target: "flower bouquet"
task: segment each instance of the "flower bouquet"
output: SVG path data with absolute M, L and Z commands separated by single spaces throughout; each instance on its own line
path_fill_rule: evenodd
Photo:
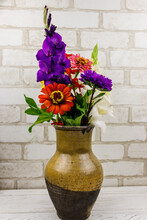
M 50 122 L 55 125 L 70 126 L 86 126 L 92 124 L 102 125 L 100 119 L 100 115 L 111 113 L 111 109 L 109 99 L 110 92 L 112 89 L 112 80 L 104 76 L 104 70 L 100 66 L 98 59 L 98 49 L 97 44 L 94 48 L 90 59 L 86 59 L 78 54 L 67 54 L 65 50 L 66 44 L 62 41 L 62 37 L 56 31 L 56 26 L 51 23 L 51 14 L 48 15 L 48 9 L 46 5 L 44 11 L 45 39 L 41 48 L 37 53 L 36 57 L 39 64 L 39 69 L 37 73 L 37 82 L 41 82 L 42 86 L 41 94 L 38 96 L 40 104 L 42 104 L 40 109 L 33 99 L 25 96 L 25 99 L 29 107 L 24 113 L 31 115 L 38 115 L 37 119 L 29 129 L 30 133 L 34 125 L 45 122 L 45 121 Z
M 31 115 L 38 115 L 37 119 L 29 129 L 30 133 L 34 125 L 47 121 L 52 123 L 56 130 L 57 144 L 57 148 L 55 153 L 46 166 L 45 171 L 45 179 L 47 188 L 52 201 L 56 209 L 58 217 L 64 220 L 82 220 L 87 219 L 100 191 L 103 179 L 103 170 L 99 161 L 92 152 L 91 145 L 91 139 L 93 127 L 93 124 L 102 125 L 99 120 L 100 116 L 109 112 L 110 105 L 109 98 L 110 91 L 112 90 L 112 80 L 104 76 L 104 71 L 98 62 L 98 49 L 97 44 L 94 48 L 90 59 L 86 59 L 78 54 L 67 54 L 65 51 L 66 44 L 62 41 L 62 37 L 56 32 L 56 27 L 51 22 L 51 14 L 48 15 L 48 9 L 45 5 L 44 11 L 45 37 L 42 47 L 38 52 L 36 56 L 39 63 L 39 69 L 37 73 L 37 82 L 41 82 L 42 86 L 41 94 L 38 97 L 41 104 L 41 108 L 37 106 L 36 102 L 31 98 L 25 96 L 25 99 L 29 107 L 24 113 Z

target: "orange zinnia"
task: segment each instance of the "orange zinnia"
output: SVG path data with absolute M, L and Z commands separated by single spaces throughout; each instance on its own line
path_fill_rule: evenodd
M 54 83 L 46 86 L 40 91 L 45 94 L 41 95 L 38 96 L 40 104 L 41 103 L 43 103 L 41 107 L 43 109 L 47 108 L 46 112 L 53 112 L 54 114 L 58 114 L 59 112 L 62 116 L 66 111 L 70 111 L 71 107 L 74 105 L 73 102 L 73 98 L 71 94 L 71 88 L 64 84 L 60 84 Z

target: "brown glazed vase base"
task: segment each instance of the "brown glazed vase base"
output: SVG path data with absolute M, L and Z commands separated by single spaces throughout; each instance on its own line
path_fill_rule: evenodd
M 79 191 L 73 191 L 64 189 L 58 186 L 52 184 L 45 179 L 48 191 L 51 199 L 56 209 L 58 217 L 63 220 L 83 220 L 87 219 L 90 215 L 91 210 L 95 202 L 100 191 L 100 189 L 93 191 L 87 191 L 83 192 Z

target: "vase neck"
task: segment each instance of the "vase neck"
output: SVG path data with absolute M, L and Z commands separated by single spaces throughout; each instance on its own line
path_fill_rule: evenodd
M 59 151 L 63 153 L 73 154 L 76 153 L 85 153 L 91 151 L 91 145 L 92 133 L 93 127 L 89 129 L 85 130 L 71 130 L 69 126 L 69 130 L 61 130 L 56 128 L 57 146 L 57 151 Z

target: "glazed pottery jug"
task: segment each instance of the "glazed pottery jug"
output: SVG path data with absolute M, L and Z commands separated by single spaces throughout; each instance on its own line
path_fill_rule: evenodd
M 67 126 L 57 126 L 56 124 L 55 129 L 56 129 L 57 145 L 56 153 L 54 155 L 50 160 L 46 166 L 45 173 L 45 179 L 48 191 L 51 199 L 54 205 L 57 212 L 58 217 L 63 220 L 83 220 L 87 219 L 90 215 L 91 210 L 95 202 L 100 191 L 103 179 L 103 172 L 102 167 L 99 161 L 93 153 L 91 147 L 91 143 L 92 131 L 95 126 L 77 126 L 73 127 Z

